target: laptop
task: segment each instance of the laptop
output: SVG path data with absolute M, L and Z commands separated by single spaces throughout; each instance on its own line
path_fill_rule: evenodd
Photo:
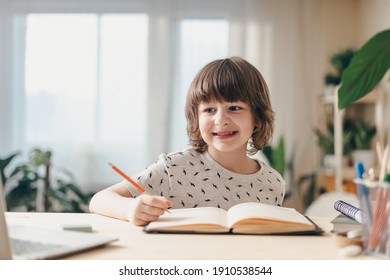
M 5 214 L 5 205 L 4 187 L 0 178 L 0 260 L 13 259 L 56 259 L 83 251 L 103 246 L 119 239 L 101 235 L 95 233 L 91 233 L 62 230 L 51 230 L 27 226 L 7 224 Z

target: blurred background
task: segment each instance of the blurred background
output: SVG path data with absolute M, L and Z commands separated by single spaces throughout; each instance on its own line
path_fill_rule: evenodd
M 281 151 L 283 172 L 290 191 L 302 182 L 311 183 L 312 201 L 318 192 L 331 191 L 333 187 L 332 165 L 323 160 L 328 152 L 321 147 L 319 136 L 314 130 L 331 133 L 333 95 L 324 89 L 331 81 L 328 74 L 339 75 L 331 58 L 350 49 L 354 51 L 375 34 L 390 27 L 390 1 L 384 0 L 109 0 L 0 0 L 0 157 L 3 161 L 3 181 L 11 177 L 14 168 L 30 161 L 46 155 L 50 168 L 66 169 L 72 175 L 73 181 L 82 191 L 92 193 L 122 180 L 106 165 L 109 160 L 129 174 L 138 172 L 156 160 L 161 153 L 183 150 L 188 146 L 184 113 L 184 103 L 189 85 L 198 70 L 209 61 L 230 56 L 241 56 L 256 66 L 265 77 L 270 89 L 272 105 L 276 114 L 276 127 L 270 151 Z M 378 127 L 378 96 L 376 95 L 351 113 L 352 120 L 364 121 L 366 126 L 376 126 L 376 136 L 387 137 L 389 129 Z M 388 95 L 380 98 L 381 112 L 387 114 Z M 275 166 L 279 159 L 265 156 Z M 9 191 L 16 186 L 7 181 Z M 385 115 L 379 119 L 390 119 Z

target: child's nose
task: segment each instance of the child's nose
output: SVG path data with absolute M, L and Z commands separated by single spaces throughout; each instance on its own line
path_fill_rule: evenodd
M 230 118 L 227 113 L 226 113 L 221 110 L 216 114 L 215 124 L 218 126 L 222 126 L 226 125 L 230 123 Z

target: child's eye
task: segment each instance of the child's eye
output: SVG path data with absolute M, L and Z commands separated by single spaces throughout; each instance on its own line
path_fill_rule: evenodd
M 206 108 L 205 107 L 204 112 L 208 113 L 212 113 L 215 112 L 215 108 Z
M 233 111 L 237 111 L 241 109 L 241 107 L 237 106 L 231 106 L 230 105 L 229 110 Z

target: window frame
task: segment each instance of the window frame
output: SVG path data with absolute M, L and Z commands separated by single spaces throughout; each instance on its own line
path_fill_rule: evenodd
M 177 49 L 177 23 L 183 19 L 226 19 L 230 23 L 243 12 L 241 1 L 227 0 L 170 0 L 164 1 L 142 0 L 114 0 L 108 3 L 98 0 L 72 1 L 58 0 L 2 0 L 1 5 L 5 8 L 0 10 L 0 23 L 6 23 L 0 29 L 0 35 L 10 38 L 7 45 L 0 46 L 0 59 L 5 58 L 5 62 L 0 68 L 0 73 L 12 69 L 11 73 L 0 78 L 0 92 L 5 92 L 5 96 L 0 96 L 0 101 L 7 106 L 0 105 L 1 110 L 6 109 L 1 114 L 7 117 L 0 120 L 0 128 L 4 129 L 6 137 L 0 140 L 0 153 L 3 154 L 18 150 L 23 146 L 25 137 L 24 111 L 20 107 L 25 107 L 24 92 L 24 52 L 25 42 L 24 36 L 25 22 L 22 18 L 31 13 L 102 13 L 106 14 L 115 13 L 147 13 L 149 20 L 149 46 L 159 46 L 158 48 L 148 47 L 148 54 L 147 79 L 148 83 L 147 94 L 147 110 L 154 113 L 147 116 L 148 126 L 146 130 L 147 148 L 146 162 L 154 162 L 161 153 L 170 151 L 169 141 L 170 137 L 166 124 L 169 124 L 171 116 L 169 110 L 173 108 L 169 105 L 173 97 L 172 93 L 175 88 L 175 68 L 177 64 L 174 56 Z M 229 40 L 228 52 L 238 56 L 243 54 L 243 43 L 235 43 L 231 45 L 233 39 Z M 228 32 L 237 36 L 237 32 L 244 29 L 236 22 Z M 238 38 L 243 38 L 244 34 L 240 34 Z M 16 16 L 19 23 L 15 23 Z M 233 37 L 229 33 L 229 38 Z

